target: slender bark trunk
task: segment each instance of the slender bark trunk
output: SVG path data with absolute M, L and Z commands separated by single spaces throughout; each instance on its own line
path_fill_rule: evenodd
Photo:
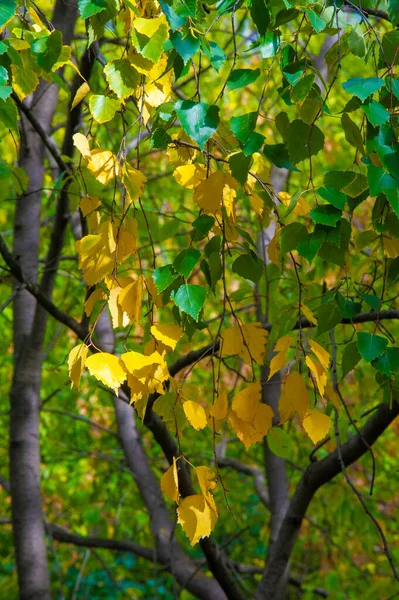
M 13 322 L 15 357 L 13 379 L 10 396 L 10 478 L 13 530 L 18 577 L 21 600 L 46 600 L 51 598 L 50 580 L 47 559 L 44 522 L 40 489 L 40 456 L 39 419 L 42 353 L 45 325 L 44 319 L 38 336 L 35 327 L 39 311 L 34 297 L 25 290 L 21 290 L 16 295 L 13 306 Z M 29 178 L 28 192 L 17 201 L 14 225 L 14 251 L 22 268 L 29 280 L 36 282 L 38 274 L 41 192 L 45 168 L 45 145 L 26 117 L 21 118 L 21 151 L 19 164 L 26 172 Z M 49 131 L 57 102 L 58 90 L 56 86 L 50 86 L 43 81 L 31 99 L 30 110 L 45 131 Z M 67 4 L 62 0 L 56 3 L 53 18 L 55 27 L 63 32 L 65 43 L 70 43 L 76 17 L 76 2 L 72 0 Z
M 278 535 L 289 504 L 289 487 L 285 460 L 275 455 L 270 449 L 265 438 L 263 443 L 264 451 L 264 464 L 268 491 L 270 515 L 270 530 L 269 543 L 267 551 L 266 564 L 271 560 Z M 261 368 L 262 401 L 273 409 L 274 415 L 273 425 L 279 424 L 278 403 L 280 395 L 281 378 L 280 373 L 276 373 L 268 382 L 269 366 Z M 259 253 L 267 265 L 269 261 L 267 250 L 275 232 L 276 226 L 272 220 L 268 228 L 262 230 L 258 242 Z M 285 186 L 289 172 L 287 169 L 272 168 L 271 179 L 275 194 L 283 190 Z M 279 582 L 278 591 L 278 600 L 285 600 L 287 593 L 289 574 L 289 564 L 288 562 L 285 571 Z M 266 301 L 265 314 L 263 314 L 260 302 L 258 300 L 258 320 L 269 320 L 269 308 L 268 285 L 266 291 Z M 269 361 L 273 355 L 271 351 L 269 355 Z

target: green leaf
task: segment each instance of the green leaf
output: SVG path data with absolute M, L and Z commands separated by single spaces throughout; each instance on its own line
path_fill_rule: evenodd
M 358 344 L 358 350 L 361 356 L 368 362 L 370 362 L 383 354 L 387 347 L 388 343 L 388 339 L 377 335 L 371 334 L 364 332 L 357 332 Z
M 378 102 L 373 99 L 366 104 L 361 107 L 365 114 L 369 122 L 375 127 L 379 126 L 390 121 L 390 113 Z
M 387 76 L 385 79 L 385 84 L 388 90 L 395 95 L 398 100 L 399 98 L 399 79 L 395 79 L 390 77 L 391 76 Z
M 139 75 L 135 68 L 130 63 L 127 59 L 119 59 L 108 63 L 104 68 L 104 72 L 109 86 L 116 94 L 118 98 L 122 100 L 133 95 L 139 82 Z
M 211 52 L 210 59 L 211 64 L 214 69 L 218 72 L 223 66 L 225 62 L 227 57 L 225 51 L 216 43 L 210 40 L 209 44 Z
M 317 34 L 318 33 L 319 33 L 325 29 L 326 25 L 325 21 L 321 18 L 314 12 L 310 10 L 307 10 L 306 12 L 313 27 Z
M 197 103 L 189 100 L 180 100 L 175 105 L 176 113 L 184 130 L 188 136 L 192 138 L 199 146 L 203 150 L 206 142 L 213 134 L 216 130 L 219 122 L 219 107 L 214 105 L 210 105 L 200 102 Z
M 397 29 L 385 34 L 382 38 L 382 50 L 380 53 L 379 68 L 386 68 L 387 64 L 390 65 L 395 65 L 399 64 L 399 54 L 397 50 L 399 43 L 399 30 Z
M 209 232 L 215 224 L 215 219 L 211 215 L 203 214 L 198 217 L 192 224 L 193 229 L 202 236 L 205 237 Z
M 281 168 L 292 169 L 292 167 L 288 150 L 285 144 L 276 144 L 272 145 L 265 145 L 263 149 L 263 153 L 276 167 Z
M 198 262 L 201 256 L 201 252 L 199 250 L 192 248 L 188 248 L 180 253 L 176 258 L 173 263 L 173 267 L 178 273 L 183 275 L 187 280 L 195 266 Z
M 141 55 L 155 63 L 159 60 L 164 48 L 164 44 L 168 37 L 168 27 L 162 23 L 150 38 L 137 32 L 133 28 L 133 43 Z
M 0 28 L 2 28 L 14 15 L 16 8 L 16 4 L 14 0 L 1 0 L 0 5 Z
M 389 377 L 398 372 L 399 368 L 399 348 L 391 347 L 392 348 L 387 348 L 386 352 L 372 361 L 372 366 Z
M 192 36 L 188 35 L 183 36 L 180 32 L 176 31 L 170 36 L 170 40 L 173 46 L 177 52 L 182 58 L 185 64 L 194 56 L 199 49 L 200 45 L 200 39 Z
M 342 314 L 339 308 L 336 303 L 329 303 L 331 304 L 321 305 L 317 313 L 318 325 L 317 332 L 317 336 L 330 331 L 332 329 L 338 324 L 342 321 Z
M 291 100 L 296 103 L 301 102 L 305 99 L 309 92 L 315 80 L 315 76 L 313 73 L 301 78 L 297 84 L 293 88 L 291 94 Z
M 239 142 L 246 145 L 246 143 L 255 129 L 258 115 L 256 111 L 239 116 L 230 118 L 230 126 L 231 130 Z
M 369 294 L 362 294 L 363 299 L 374 311 L 378 311 L 381 305 L 381 300 L 376 296 Z
M 260 41 L 259 46 L 258 45 L 262 58 L 265 59 L 271 58 L 276 55 L 280 48 L 280 40 L 278 35 L 273 31 L 268 31 Z
M 391 22 L 393 26 L 395 26 L 399 24 L 399 1 L 397 0 L 388 0 L 388 15 Z
M 206 245 L 205 244 L 204 251 L 206 256 L 208 257 L 213 253 L 219 253 L 221 248 L 222 242 L 222 237 L 220 236 L 215 236 L 208 241 Z
M 347 198 L 345 194 L 330 187 L 322 187 L 317 190 L 318 195 L 319 195 L 333 206 L 338 209 L 343 210 L 346 204 Z
M 230 75 L 227 81 L 227 89 L 231 91 L 237 89 L 248 86 L 257 80 L 260 75 L 260 69 L 258 68 L 253 70 L 251 69 L 235 69 Z
M 153 275 L 154 282 L 158 293 L 162 292 L 168 287 L 178 278 L 178 274 L 174 271 L 171 264 L 161 267 L 155 269 Z
M 196 0 L 187 0 L 183 2 L 176 0 L 173 2 L 170 0 L 160 0 L 161 6 L 170 26 L 173 31 L 183 26 L 189 17 L 194 19 L 196 15 L 197 4 Z
M 396 180 L 384 170 L 374 165 L 368 165 L 368 181 L 370 189 L 370 196 L 375 197 L 381 193 L 387 190 L 395 190 L 397 186 Z
M 284 459 L 289 460 L 292 456 L 292 452 L 293 448 L 292 439 L 282 428 L 278 427 L 273 427 L 268 433 L 266 438 L 268 447 L 273 454 Z
M 222 264 L 219 253 L 214 252 L 209 256 L 208 260 L 202 260 L 200 265 L 201 269 L 205 276 L 207 282 L 212 291 L 215 291 L 216 284 L 220 279 L 222 275 Z
M 351 119 L 347 113 L 343 113 L 341 120 L 342 127 L 345 133 L 345 137 L 347 142 L 359 150 L 362 155 L 366 155 L 364 147 L 362 135 L 360 130 L 356 123 Z
M 265 263 L 252 252 L 248 254 L 241 255 L 234 261 L 232 267 L 232 271 L 244 279 L 248 279 L 254 283 L 258 282 L 264 272 Z
M 310 264 L 320 249 L 324 241 L 326 236 L 326 232 L 320 229 L 316 229 L 299 243 L 296 249 L 300 255 L 306 259 Z
M 97 122 L 101 124 L 112 120 L 116 112 L 120 109 L 121 105 L 120 101 L 108 97 L 103 95 L 92 95 L 89 100 L 90 111 L 93 117 Z
M 352 318 L 361 312 L 362 303 L 349 300 L 345 299 L 341 293 L 337 293 L 335 297 L 337 303 L 339 307 L 342 314 L 343 318 Z
M 260 36 L 264 36 L 266 34 L 268 27 L 270 23 L 270 16 L 268 8 L 268 4 L 266 0 L 251 0 L 250 5 L 250 11 L 251 17 L 253 21 L 256 26 Z
M 78 6 L 82 19 L 86 19 L 105 10 L 107 7 L 107 0 L 78 0 Z
M 233 176 L 237 181 L 243 185 L 247 182 L 248 174 L 252 161 L 252 156 L 247 156 L 242 152 L 235 152 L 228 157 L 229 165 L 231 172 Z
M 18 115 L 16 107 L 14 103 L 10 97 L 5 100 L 0 100 L 0 123 L 2 123 L 6 129 L 17 130 L 18 128 Z
M 288 225 L 282 228 L 280 232 L 280 244 L 281 252 L 284 254 L 297 248 L 300 243 L 307 238 L 308 234 L 306 227 L 303 224 L 295 222 Z
M 256 132 L 253 132 L 247 142 L 243 148 L 243 152 L 245 156 L 249 156 L 259 151 L 263 144 L 265 139 L 263 135 Z
M 164 128 L 159 127 L 152 131 L 150 145 L 151 149 L 152 148 L 166 149 L 172 141 L 172 139 L 168 132 Z
M 60 31 L 54 29 L 50 35 L 38 38 L 31 43 L 32 52 L 37 56 L 37 62 L 46 72 L 50 72 L 53 67 L 56 63 L 60 55 L 62 48 L 62 35 Z
M 344 349 L 342 360 L 342 364 L 343 378 L 351 371 L 352 371 L 362 358 L 358 351 L 357 342 L 353 342 L 346 345 Z
M 347 92 L 352 94 L 358 97 L 363 102 L 371 95 L 376 92 L 384 86 L 384 82 L 381 78 L 375 77 L 369 78 L 353 78 L 343 83 L 343 87 Z
M 311 126 L 305 123 L 301 120 L 297 119 L 290 123 L 287 134 L 287 144 L 290 158 L 293 164 L 296 164 L 316 154 L 324 148 L 324 133 L 315 125 Z
M 191 316 L 197 322 L 199 314 L 204 305 L 207 292 L 205 287 L 189 284 L 185 284 L 172 292 L 172 298 L 181 311 Z
M 322 205 L 324 206 L 319 206 L 312 210 L 311 209 L 310 216 L 314 222 L 332 227 L 334 227 L 340 219 L 342 215 L 342 210 L 337 209 L 333 206 L 327 205 Z

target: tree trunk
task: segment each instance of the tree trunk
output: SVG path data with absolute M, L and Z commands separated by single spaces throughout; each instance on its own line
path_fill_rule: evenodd
M 15 358 L 13 378 L 10 395 L 10 481 L 12 501 L 12 517 L 20 600 L 46 600 L 51 598 L 50 580 L 47 559 L 45 531 L 40 489 L 40 455 L 39 422 L 42 352 L 45 329 L 45 318 L 39 328 L 35 327 L 40 312 L 32 295 L 24 290 L 18 290 L 13 305 L 13 323 Z M 14 227 L 14 251 L 25 274 L 31 281 L 36 282 L 38 277 L 41 198 L 45 168 L 45 145 L 27 118 L 21 117 L 21 150 L 19 166 L 23 167 L 29 178 L 28 190 L 16 203 Z M 26 105 L 45 131 L 49 132 L 58 97 L 58 88 L 43 81 Z M 70 44 L 77 12 L 76 0 L 72 0 L 67 4 L 62 0 L 58 0 L 55 6 L 53 18 L 54 26 L 63 32 L 64 43 Z

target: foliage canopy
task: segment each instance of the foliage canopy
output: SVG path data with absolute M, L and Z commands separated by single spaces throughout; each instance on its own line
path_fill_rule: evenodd
M 23 480 L 29 453 L 15 443 L 37 434 L 39 413 L 42 433 L 42 488 L 52 574 L 52 593 L 67 597 L 142 597 L 283 598 L 283 588 L 291 582 L 301 596 L 387 598 L 397 590 L 398 530 L 389 512 L 395 506 L 395 423 L 371 449 L 396 416 L 399 392 L 398 305 L 396 289 L 399 278 L 399 78 L 399 6 L 397 0 L 367 3 L 267 0 L 83 0 L 55 3 L 6 0 L 0 5 L 0 219 L 4 230 L 0 242 L 4 283 L 1 291 L 4 347 L 1 369 L 4 394 L 11 385 L 11 412 L 2 415 L 2 429 L 10 422 L 11 495 L 20 597 L 27 597 L 31 583 L 24 579 L 24 517 L 43 523 L 40 511 L 34 515 L 19 485 L 26 485 L 41 506 L 38 443 L 30 454 L 33 481 Z M 0 583 L 3 598 L 17 597 L 8 530 L 0 534 L 6 567 Z M 96 548 L 88 576 L 74 566 L 77 555 L 55 541 Z M 46 555 L 37 551 L 45 594 L 30 597 L 50 598 Z M 321 487 L 312 515 L 306 516 L 307 506 Z M 254 480 L 256 494 L 245 485 L 248 477 Z M 2 509 L 10 510 L 7 493 Z M 292 551 L 303 520 L 303 532 Z M 318 544 L 329 546 L 320 556 Z

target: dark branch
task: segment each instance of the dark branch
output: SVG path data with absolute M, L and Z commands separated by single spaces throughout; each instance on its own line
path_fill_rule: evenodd
M 84 341 L 87 336 L 88 332 L 81 324 L 68 314 L 62 311 L 42 292 L 37 284 L 31 282 L 25 277 L 17 260 L 15 260 L 8 248 L 3 238 L 0 233 L 0 253 L 10 270 L 12 275 L 31 293 L 45 310 L 58 321 L 68 327 L 83 341 Z
M 275 600 L 278 583 L 286 568 L 297 536 L 308 507 L 318 489 L 330 481 L 341 472 L 340 458 L 345 466 L 352 464 L 368 451 L 364 441 L 371 447 L 378 438 L 387 428 L 399 413 L 399 405 L 395 400 L 392 405 L 382 404 L 360 431 L 360 435 L 354 435 L 340 448 L 341 456 L 339 457 L 337 449 L 322 460 L 311 464 L 304 473 L 296 489 L 283 522 L 276 542 L 273 556 L 266 568 L 255 597 L 258 600 L 265 597 Z

